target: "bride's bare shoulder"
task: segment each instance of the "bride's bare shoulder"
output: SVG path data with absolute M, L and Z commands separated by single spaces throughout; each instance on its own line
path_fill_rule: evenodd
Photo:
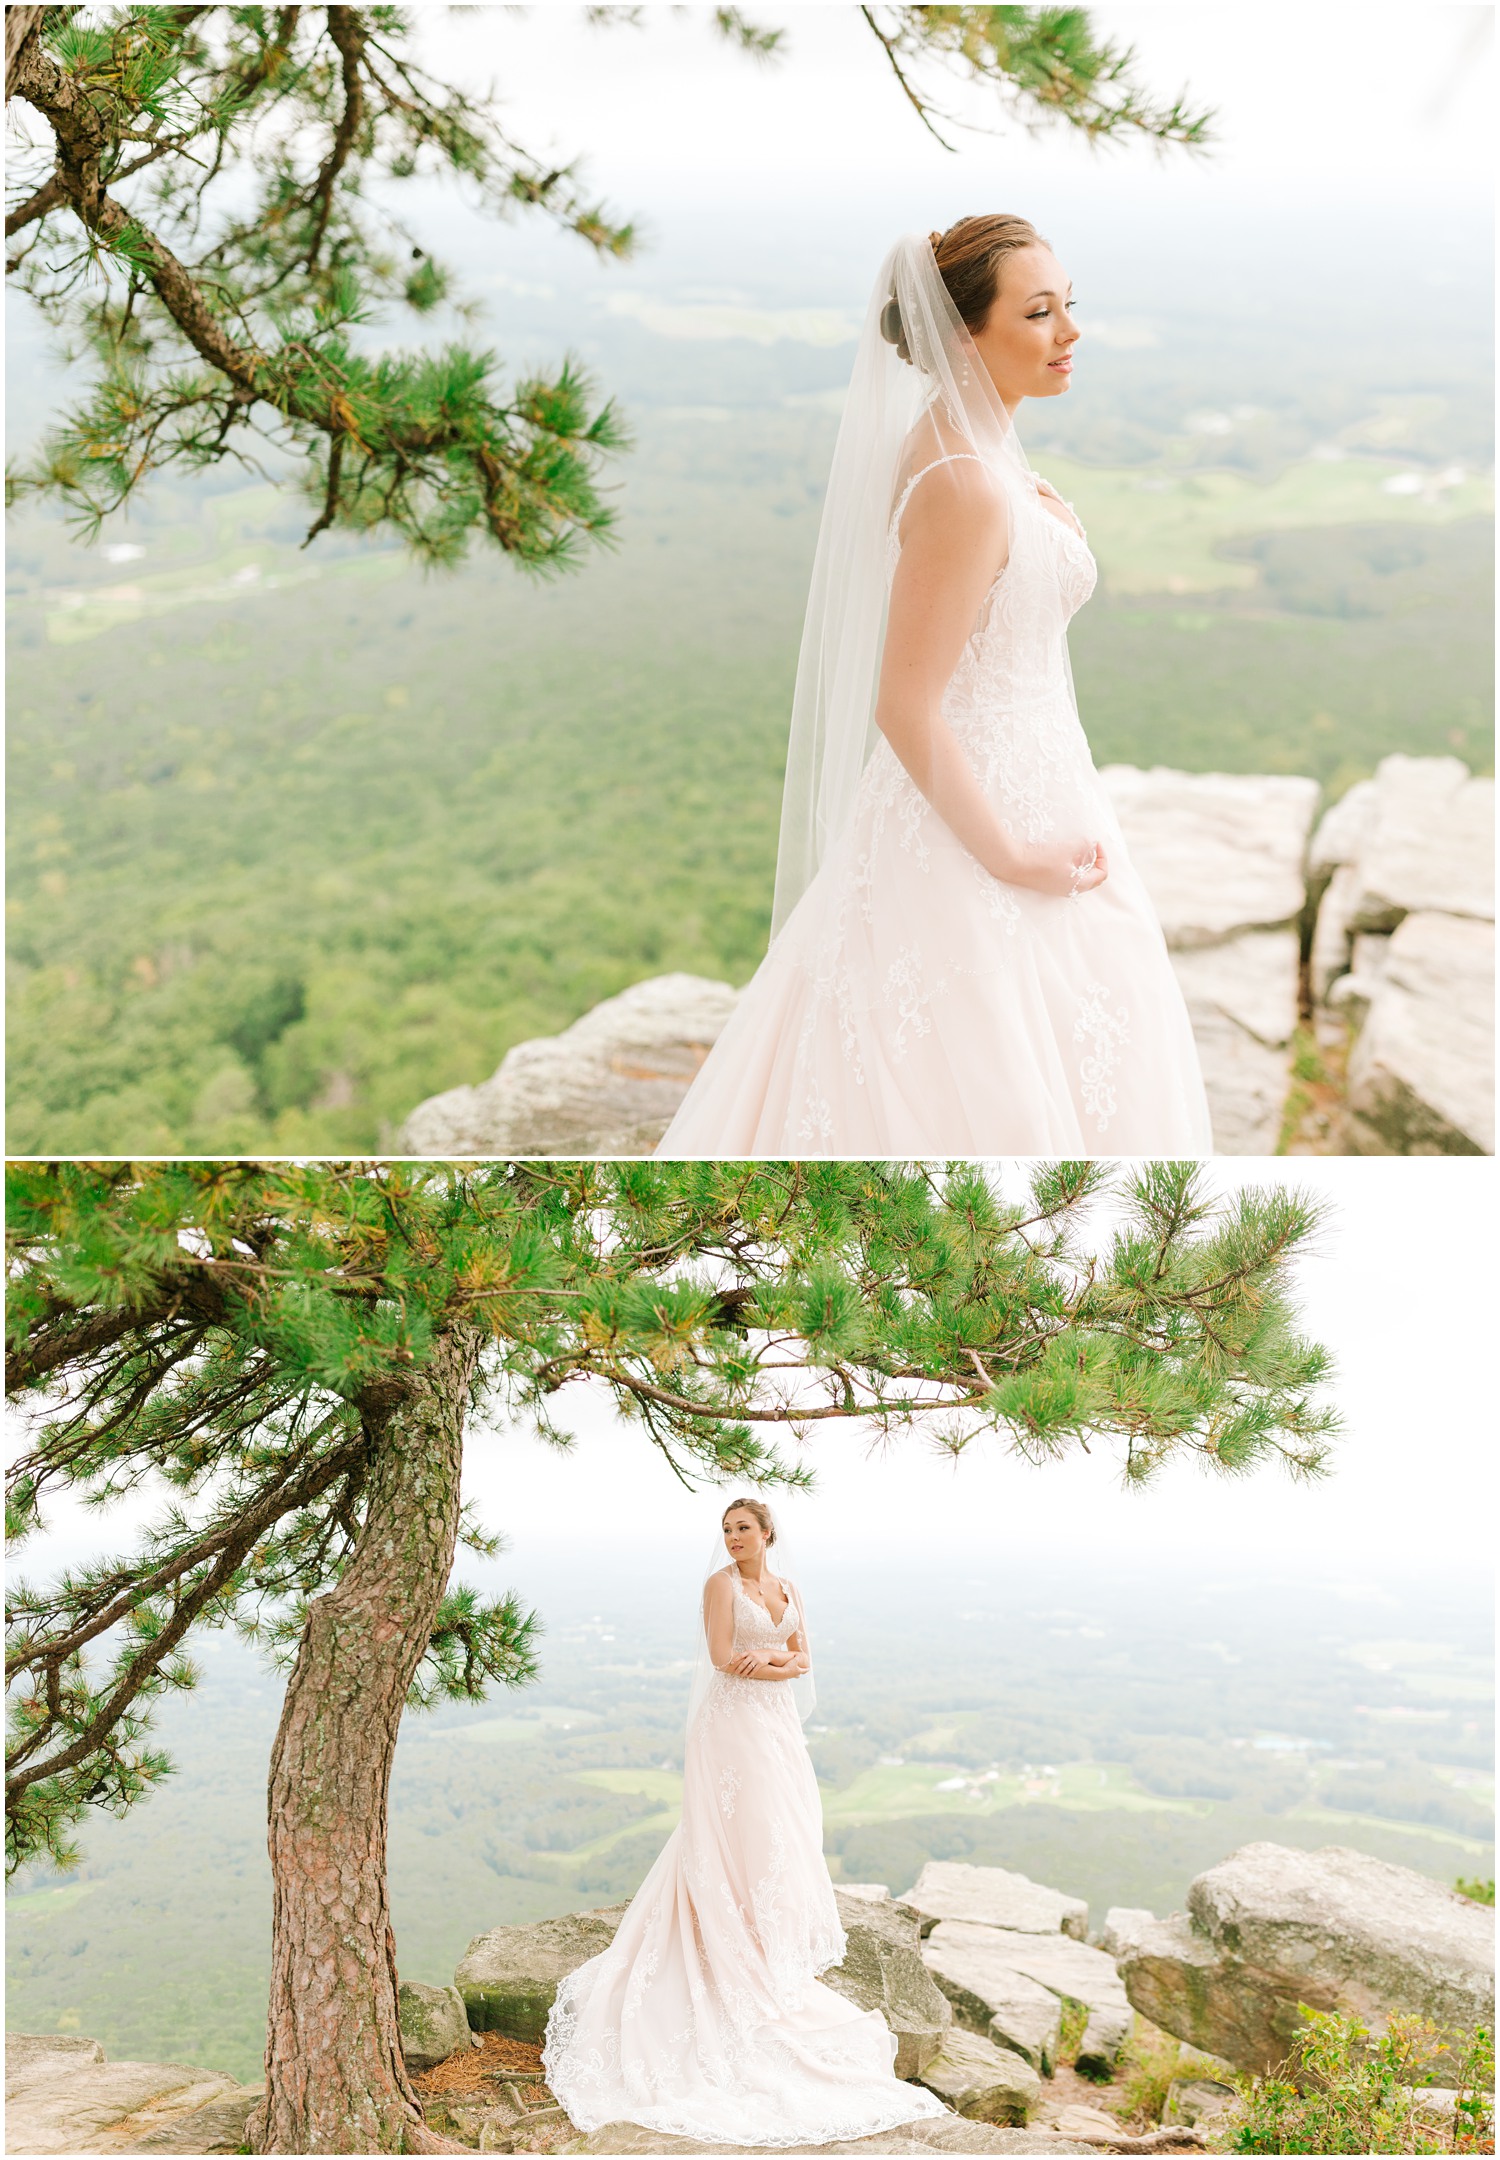
M 732 1597 L 732 1587 L 726 1570 L 717 1570 L 708 1577 L 705 1586 L 704 1595 L 706 1604 L 714 1605 L 727 1604 Z
M 1003 486 L 989 468 L 971 453 L 955 454 L 916 468 L 903 485 L 896 521 L 896 535 L 903 557 L 927 559 L 933 554 L 945 561 L 954 556 L 985 561 L 991 574 L 1007 560 L 1009 541 L 1009 510 Z
M 933 421 L 930 417 L 908 434 L 898 461 L 898 491 L 902 491 L 919 478 L 943 476 L 948 482 L 988 488 L 994 485 L 994 479 L 966 437 L 949 420 Z

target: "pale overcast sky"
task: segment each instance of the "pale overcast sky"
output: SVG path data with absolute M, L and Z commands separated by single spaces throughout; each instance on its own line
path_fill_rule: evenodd
M 1023 1558 L 1054 1550 L 1062 1557 L 1235 1565 L 1291 1559 L 1334 1570 L 1382 1561 L 1428 1567 L 1450 1555 L 1467 1568 L 1488 1568 L 1494 1519 L 1492 1338 L 1497 1286 L 1494 1256 L 1497 1186 L 1492 1160 L 1331 1158 L 1272 1164 L 1221 1159 L 1210 1167 L 1221 1189 L 1278 1179 L 1316 1191 L 1333 1203 L 1328 1232 L 1298 1268 L 1309 1333 L 1331 1346 L 1339 1367 L 1336 1395 L 1348 1423 L 1333 1475 L 1311 1488 L 1270 1470 L 1231 1483 L 1184 1464 L 1145 1492 L 1122 1493 L 1108 1448 L 1036 1471 L 985 1441 L 955 1467 L 908 1441 L 872 1457 L 853 1434 L 821 1427 L 807 1457 L 818 1467 L 819 1492 L 776 1503 L 801 1551 L 830 1555 L 852 1548 L 928 1562 L 952 1548 Z M 626 1543 L 694 1558 L 712 1535 L 721 1500 L 682 1492 L 643 1436 L 604 1407 L 576 1423 L 578 1449 L 565 1460 L 518 1436 L 472 1437 L 467 1484 L 488 1520 L 511 1536 L 514 1573 L 527 1550 Z
M 750 19 L 788 31 L 785 57 L 760 66 L 711 33 L 707 8 L 644 7 L 644 27 L 591 28 L 575 6 L 418 8 L 433 57 L 457 77 L 498 85 L 518 138 L 543 153 L 586 154 L 594 183 L 621 203 L 642 189 L 655 201 L 803 195 L 812 215 L 820 198 L 900 185 L 948 187 L 959 171 L 1007 194 L 1037 182 L 1196 191 L 1205 201 L 1252 193 L 1270 212 L 1329 198 L 1373 204 L 1483 200 L 1491 168 L 1494 10 L 1489 4 L 1367 5 L 1103 5 L 1089 10 L 1102 33 L 1136 48 L 1141 78 L 1163 99 L 1185 89 L 1192 105 L 1217 107 L 1219 144 L 1211 160 L 1157 159 L 1144 142 L 1095 156 L 1065 130 L 962 136 L 956 157 L 926 135 L 852 5 L 752 0 Z M 955 85 L 955 100 L 979 102 Z
M 1426 1572 L 1452 1565 L 1472 1575 L 1489 1569 L 1496 1499 L 1493 1469 L 1496 1166 L 1487 1160 L 1330 1158 L 1271 1164 L 1222 1158 L 1210 1167 L 1220 1189 L 1283 1178 L 1328 1197 L 1333 1214 L 1318 1249 L 1298 1264 L 1308 1330 L 1334 1350 L 1347 1432 L 1332 1475 L 1316 1487 L 1297 1486 L 1272 1469 L 1233 1483 L 1183 1464 L 1145 1493 L 1122 1493 L 1108 1448 L 1038 1471 L 1006 1457 L 997 1442 L 984 1441 L 956 1468 L 908 1440 L 873 1458 L 855 1434 L 820 1427 L 808 1454 L 819 1475 L 818 1493 L 776 1502 L 799 1554 L 815 1566 L 865 1555 L 885 1566 L 904 1555 L 924 1570 L 950 1554 L 1007 1563 L 1055 1554 L 1070 1567 L 1118 1562 L 1161 1569 L 1310 1567 L 1322 1575 Z M 575 1553 L 581 1566 L 640 1555 L 658 1567 L 693 1570 L 711 1542 L 723 1495 L 684 1493 L 638 1428 L 580 1397 L 560 1405 L 579 1441 L 564 1458 L 519 1431 L 470 1429 L 465 1488 L 512 1545 L 494 1573 L 519 1582 Z M 62 1504 L 51 1510 L 52 1534 L 25 1548 L 24 1571 L 36 1578 L 87 1550 L 112 1549 L 127 1539 L 134 1508 L 99 1518 Z M 461 1559 L 460 1574 L 491 1573 Z

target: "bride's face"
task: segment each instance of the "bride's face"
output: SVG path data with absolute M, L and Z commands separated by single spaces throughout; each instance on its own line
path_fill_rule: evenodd
M 1071 282 L 1049 248 L 1035 244 L 1015 251 L 1004 259 L 999 288 L 982 330 L 973 334 L 975 345 L 1004 403 L 1012 411 L 1023 398 L 1056 396 L 1069 388 L 1073 346 L 1080 334 L 1071 315 Z
M 735 1510 L 724 1519 L 723 1528 L 725 1545 L 732 1559 L 739 1565 L 753 1564 L 759 1559 L 767 1543 L 766 1534 L 752 1515 L 747 1511 Z

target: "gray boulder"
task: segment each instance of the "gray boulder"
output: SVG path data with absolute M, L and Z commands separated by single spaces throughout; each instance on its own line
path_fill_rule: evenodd
M 1494 782 L 1473 778 L 1458 758 L 1418 758 L 1396 755 L 1383 759 L 1377 771 L 1369 818 L 1352 858 L 1359 876 L 1353 906 L 1355 929 L 1391 932 L 1409 913 L 1434 912 L 1494 921 Z
M 1169 2088 L 1161 2119 L 1164 2126 L 1175 2125 L 1194 2128 L 1223 2117 L 1239 2103 L 1235 2086 L 1200 2074 L 1173 2079 Z
M 954 2011 L 927 1969 L 920 1954 L 917 1916 L 900 1903 L 877 1901 L 853 1895 L 841 1886 L 834 1893 L 848 1943 L 843 1963 L 821 1975 L 825 1985 L 863 2010 L 878 2010 L 897 2039 L 896 2076 L 918 2079 L 937 2054 L 951 2027 Z
M 454 2054 L 478 2044 L 470 2028 L 463 1998 L 455 1986 L 440 1988 L 416 1982 L 401 1982 L 398 1991 L 399 2028 L 404 2060 L 409 2070 L 420 2072 L 436 2066 Z
M 959 2024 L 1016 2053 L 1041 2074 L 1050 2077 L 1058 2061 L 1062 2006 L 1057 1994 L 1016 1970 L 992 1928 L 970 1922 L 944 1921 L 936 1925 L 922 1946 L 923 1961 L 948 2000 Z
M 468 2024 L 475 2032 L 494 2031 L 516 2040 L 540 2045 L 560 1980 L 609 1946 L 625 1909 L 620 1905 L 518 1926 L 499 1926 L 472 1940 L 455 1973 L 455 1987 L 465 2008 Z
M 1081 1940 L 1087 1935 L 1087 1902 L 1036 1883 L 1021 1874 L 994 1867 L 982 1867 L 959 1862 L 928 1861 L 903 1901 L 920 1916 L 921 1932 L 927 1936 L 940 1921 L 963 1921 L 982 1925 L 1004 1927 L 1029 1933 L 1062 1933 Z
M 1127 1948 L 1141 1931 L 1155 1925 L 1155 1914 L 1148 1909 L 1112 1907 L 1107 1910 L 1104 1924 L 1098 1939 L 1098 1947 L 1117 1960 L 1124 1955 Z
M 245 2123 L 260 2091 L 216 2072 L 189 2065 L 107 2060 L 101 2044 L 82 2036 L 6 2034 L 6 2151 L 26 2155 L 89 2152 L 160 2151 L 209 2154 L 242 2150 Z
M 595 1007 L 561 1034 L 518 1044 L 508 1053 L 491 1079 L 476 1087 L 460 1087 L 428 1099 L 409 1115 L 395 1142 L 396 1151 L 435 1157 L 645 1155 L 652 1151 L 733 1008 L 737 992 L 728 984 L 682 973 L 642 981 Z
M 1388 942 L 1383 971 L 1372 984 L 1367 1015 L 1350 1056 L 1348 1078 L 1349 1152 L 1364 1154 L 1492 1154 L 1494 1150 L 1494 925 L 1445 914 L 1421 912 L 1407 915 Z
M 1302 776 L 1198 774 L 1110 765 L 1101 771 L 1136 866 L 1155 907 L 1169 946 L 1175 950 L 1219 944 L 1247 929 L 1290 928 L 1303 913 L 1309 835 L 1319 796 L 1318 782 Z
M 1374 814 L 1377 785 L 1375 779 L 1365 779 L 1354 784 L 1325 811 L 1316 828 L 1308 850 L 1308 881 L 1314 889 L 1326 883 L 1337 869 L 1354 861 Z
M 1040 2095 L 1041 2083 L 1036 2071 L 1019 2055 L 971 2032 L 955 2027 L 945 2036 L 941 2049 L 922 2072 L 920 2082 L 962 2116 L 986 2122 L 1025 2125 Z
M 1398 2012 L 1427 2016 L 1445 2029 L 1494 2028 L 1493 1914 L 1423 1876 L 1338 1846 L 1307 1852 L 1261 1842 L 1246 1846 L 1193 1881 L 1187 1912 L 1131 1930 L 1119 1964 L 1129 2003 L 1158 2026 L 1245 2069 L 1266 2071 L 1285 2058 L 1299 2027 L 1298 2004 L 1355 2015 L 1377 2033 Z

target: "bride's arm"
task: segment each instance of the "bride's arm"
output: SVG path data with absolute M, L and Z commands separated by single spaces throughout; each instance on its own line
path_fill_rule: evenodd
M 704 1622 L 711 1661 L 718 1671 L 731 1671 L 737 1662 L 734 1644 L 733 1598 L 731 1587 L 725 1575 L 715 1574 L 708 1580 L 704 1595 Z
M 716 1574 L 710 1578 L 704 1593 L 704 1621 L 711 1661 L 717 1670 L 739 1677 L 763 1680 L 782 1680 L 797 1677 L 807 1670 L 806 1655 L 798 1648 L 799 1638 L 794 1631 L 785 1649 L 767 1653 L 734 1651 L 733 1593 L 726 1576 Z
M 769 1680 L 787 1680 L 805 1675 L 810 1668 L 810 1649 L 806 1638 L 805 1619 L 801 1602 L 793 1587 L 792 1592 L 799 1616 L 799 1626 L 791 1634 L 782 1648 L 764 1654 L 761 1669 L 747 1674 L 748 1677 Z
M 982 467 L 968 460 L 940 466 L 921 479 L 902 517 L 902 548 L 893 577 L 875 721 L 918 788 L 964 846 L 993 876 L 1007 883 L 1059 894 L 1093 889 L 1107 872 L 1095 837 L 1078 833 L 1041 848 L 1020 845 L 1005 830 L 941 709 L 941 700 L 975 625 L 981 605 L 1009 556 L 1008 514 L 1002 491 Z M 1074 864 L 1085 859 L 1092 844 L 1097 863 L 1075 875 Z

